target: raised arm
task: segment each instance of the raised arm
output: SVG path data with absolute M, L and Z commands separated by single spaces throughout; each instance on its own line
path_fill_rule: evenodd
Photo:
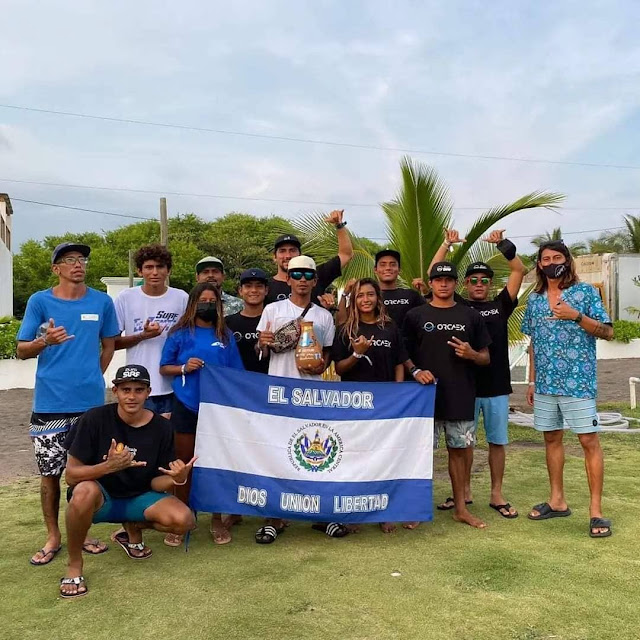
M 338 257 L 339 255 L 342 269 L 353 258 L 353 247 L 351 237 L 346 227 L 346 222 L 343 221 L 344 210 L 333 210 L 326 219 L 326 222 L 335 226 L 336 230 L 336 235 L 338 243 Z
M 432 260 L 428 268 L 427 273 L 430 272 L 433 265 L 438 262 L 445 261 L 447 257 L 450 247 L 454 244 L 465 242 L 465 238 L 460 239 L 458 230 L 454 230 L 444 229 L 444 240 L 434 255 Z
M 509 294 L 512 300 L 516 301 L 526 270 L 526 268 L 516 252 L 516 247 L 510 240 L 503 238 L 504 230 L 496 230 L 491 232 L 485 241 L 492 244 L 495 244 L 497 249 L 501 252 L 509 264 L 510 272 L 506 287 Z

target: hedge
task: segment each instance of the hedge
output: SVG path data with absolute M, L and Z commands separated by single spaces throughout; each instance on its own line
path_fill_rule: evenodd
M 16 340 L 18 331 L 20 327 L 20 321 L 9 317 L 0 318 L 0 359 L 11 359 L 16 357 Z

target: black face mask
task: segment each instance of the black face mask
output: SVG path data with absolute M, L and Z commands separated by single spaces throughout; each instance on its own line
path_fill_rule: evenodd
M 551 264 L 542 266 L 542 270 L 545 275 L 548 279 L 558 279 L 562 277 L 567 271 L 567 266 L 566 262 L 561 264 Z
M 197 317 L 204 321 L 211 322 L 215 325 L 217 321 L 218 315 L 216 305 L 216 303 L 212 302 L 198 302 L 196 309 L 196 317 Z

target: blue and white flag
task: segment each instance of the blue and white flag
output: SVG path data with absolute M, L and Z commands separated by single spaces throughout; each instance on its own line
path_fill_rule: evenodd
M 191 506 L 198 511 L 227 513 L 329 522 L 431 521 L 432 517 L 432 468 L 435 385 L 424 386 L 412 383 L 343 383 L 283 378 L 219 367 L 206 367 L 201 372 L 201 397 L 195 450 L 199 458 L 193 470 Z

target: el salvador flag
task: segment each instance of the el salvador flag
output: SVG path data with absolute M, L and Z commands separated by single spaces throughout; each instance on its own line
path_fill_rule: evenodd
M 432 520 L 433 421 L 435 386 L 410 383 L 341 383 L 283 378 L 226 368 L 206 366 L 201 372 L 201 396 L 195 448 L 198 459 L 194 468 L 190 503 L 195 510 L 280 518 L 351 523 Z

